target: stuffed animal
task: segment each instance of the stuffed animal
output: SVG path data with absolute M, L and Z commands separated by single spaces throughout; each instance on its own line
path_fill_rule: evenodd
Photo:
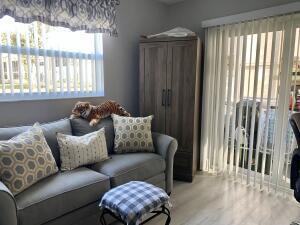
M 101 119 L 108 117 L 112 114 L 116 114 L 122 116 L 130 116 L 130 113 L 129 113 L 115 101 L 114 101 L 109 100 L 104 102 L 97 106 L 93 106 L 88 102 L 77 102 L 75 106 L 72 111 L 72 115 L 70 117 L 71 119 L 78 118 L 83 118 L 89 121 L 90 126 L 94 126 L 98 124 L 99 123 Z

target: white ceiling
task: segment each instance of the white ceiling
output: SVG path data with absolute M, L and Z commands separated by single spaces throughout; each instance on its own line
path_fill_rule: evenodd
M 156 0 L 167 4 L 172 4 L 184 1 L 185 0 Z

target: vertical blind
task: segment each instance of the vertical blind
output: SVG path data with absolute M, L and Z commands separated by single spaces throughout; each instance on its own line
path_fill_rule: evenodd
M 206 44 L 205 55 L 205 65 L 204 92 L 201 145 L 201 168 L 205 171 L 223 174 L 250 185 L 271 191 L 288 190 L 291 158 L 293 149 L 297 146 L 289 122 L 289 115 L 300 110 L 300 14 L 296 14 L 280 16 L 208 28 L 205 35 Z
M 38 22 L 34 22 L 30 24 L 26 24 L 15 22 L 13 18 L 5 16 L 0 21 L 0 101 L 52 98 L 56 98 L 94 96 L 103 96 L 104 92 L 103 81 L 103 62 L 102 39 L 101 34 L 91 34 L 80 31 L 73 32 L 66 28 L 58 27 L 54 27 Z

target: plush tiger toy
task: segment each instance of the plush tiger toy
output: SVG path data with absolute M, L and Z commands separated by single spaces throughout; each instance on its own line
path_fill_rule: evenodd
M 97 106 L 93 106 L 88 102 L 77 102 L 74 107 L 72 111 L 72 115 L 70 117 L 71 119 L 78 118 L 83 118 L 89 121 L 90 126 L 94 126 L 98 124 L 99 123 L 101 119 L 108 117 L 112 114 L 116 114 L 122 116 L 130 116 L 130 113 L 129 113 L 115 101 L 114 101 L 109 100 L 104 102 Z

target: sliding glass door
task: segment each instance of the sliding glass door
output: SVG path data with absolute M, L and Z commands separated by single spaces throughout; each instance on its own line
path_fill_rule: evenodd
M 292 130 L 289 124 L 289 116 L 293 113 L 300 111 L 300 14 L 289 15 L 209 28 L 206 30 L 205 75 L 201 147 L 201 166 L 203 170 L 228 175 L 247 184 L 270 190 L 288 190 L 289 183 L 290 163 L 292 152 L 296 145 Z

